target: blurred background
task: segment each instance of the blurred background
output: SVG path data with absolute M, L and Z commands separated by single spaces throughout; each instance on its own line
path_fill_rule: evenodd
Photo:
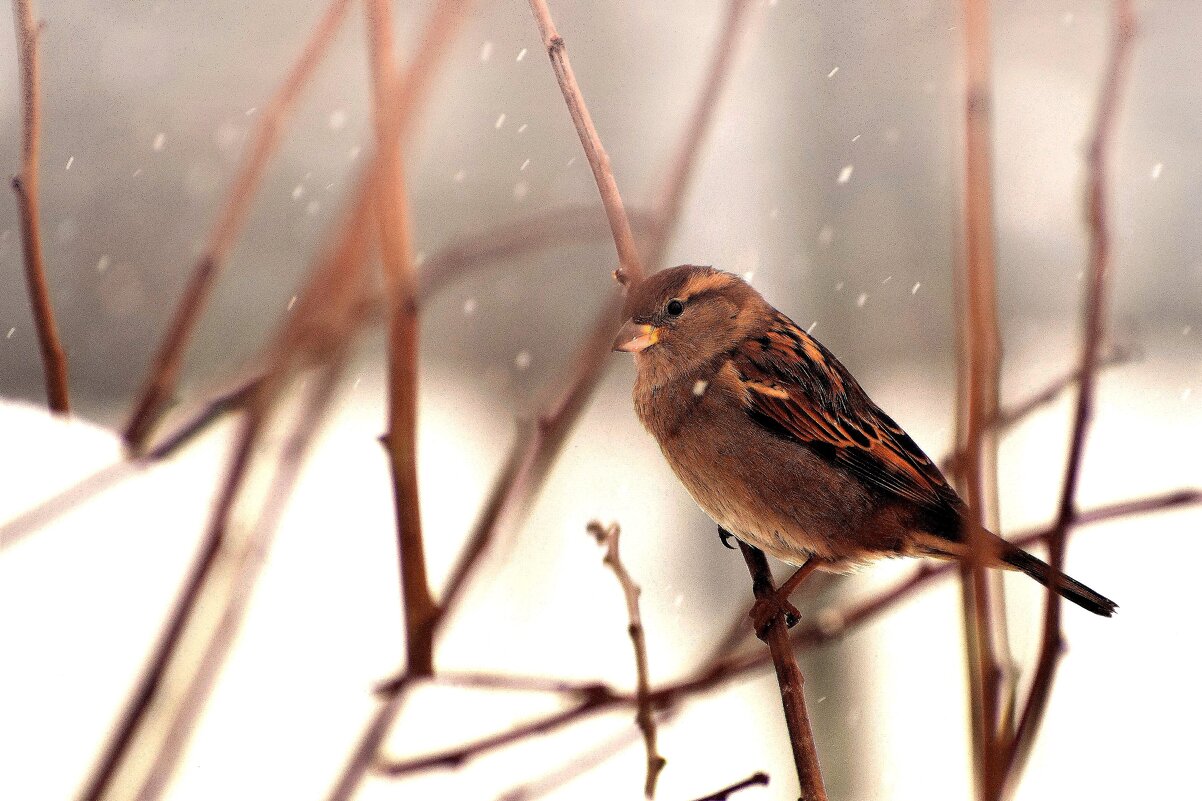
M 739 273 L 838 354 L 878 402 L 932 455 L 945 453 L 953 437 L 955 340 L 951 277 L 959 246 L 961 121 L 959 4 L 945 0 L 774 0 L 757 3 L 700 159 L 669 261 L 712 264 Z M 75 419 L 55 421 L 44 411 L 41 365 L 24 286 L 15 203 L 0 203 L 0 518 L 3 522 L 121 457 L 117 435 L 257 119 L 324 9 L 287 2 L 43 2 L 42 232 L 54 306 L 68 353 Z M 322 798 L 373 706 L 371 687 L 402 660 L 391 489 L 378 435 L 384 430 L 382 337 L 365 338 L 284 520 L 241 636 L 168 794 L 169 798 Z M 751 600 L 745 569 L 674 479 L 630 409 L 633 364 L 618 354 L 525 523 L 494 555 L 438 650 L 439 667 L 634 683 L 622 598 L 584 526 L 592 518 L 622 523 L 624 560 L 640 585 L 654 683 L 684 674 Z M 132 477 L 0 554 L 0 798 L 65 799 L 78 789 L 154 638 L 202 531 L 228 446 L 229 427 L 215 430 L 178 458 Z M 1080 491 L 1083 508 L 1202 483 L 1202 260 L 1199 65 L 1202 9 L 1192 0 L 1138 3 L 1140 32 L 1118 126 L 1110 192 L 1115 252 L 1109 335 L 1142 356 L 1104 375 Z M 1120 602 L 1119 616 L 1105 621 L 1066 606 L 1067 652 L 1041 737 L 1018 797 L 1173 797 L 1191 783 L 1202 707 L 1191 591 L 1201 515 L 1195 508 L 1079 530 L 1070 547 L 1068 572 Z M 997 2 L 993 17 L 995 191 L 1005 401 L 1022 399 L 1074 365 L 1086 243 L 1081 210 L 1082 160 L 1109 36 L 1108 3 Z M 453 282 L 423 309 L 419 472 L 432 581 L 443 581 L 522 417 L 534 413 L 569 363 L 612 279 L 613 243 L 601 238 L 511 259 Z M 478 3 L 442 69 L 407 161 L 418 260 L 491 226 L 571 204 L 596 204 L 596 188 L 524 1 Z M 949 582 L 803 660 L 807 693 L 832 799 L 969 798 L 970 776 L 958 589 Z M 304 96 L 190 351 L 180 401 L 195 404 L 242 372 L 287 311 L 324 236 L 336 221 L 372 137 L 365 36 L 358 7 Z M 726 2 L 557 2 L 551 7 L 629 208 L 651 208 L 711 55 Z M 796 797 L 775 680 L 767 674 L 693 703 L 662 730 L 660 799 L 691 799 L 764 769 L 774 781 L 745 798 Z M 494 797 L 632 724 L 617 714 L 406 785 L 372 779 L 359 797 Z M 1067 398 L 1027 420 L 1002 442 L 1000 468 L 1002 529 L 1017 530 L 1051 520 L 1067 443 Z M 432 688 L 415 696 L 387 748 L 408 755 L 483 735 L 555 707 L 553 698 Z M 638 797 L 644 756 L 637 744 L 557 791 L 557 798 Z M 20 117 L 14 34 L 5 20 L 0 36 L 0 155 L 11 175 L 20 169 Z M 1016 661 L 1030 667 L 1037 647 L 1042 592 L 1025 578 L 1006 578 Z M 842 604 L 900 576 L 909 565 L 890 562 L 826 587 L 822 604 Z M 430 4 L 398 3 L 397 35 L 409 54 Z

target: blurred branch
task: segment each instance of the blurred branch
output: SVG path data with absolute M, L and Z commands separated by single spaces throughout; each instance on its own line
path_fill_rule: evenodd
M 193 267 L 189 280 L 139 394 L 124 434 L 127 445 L 135 454 L 143 451 L 146 440 L 175 389 L 187 344 L 201 316 L 233 245 L 248 216 L 249 209 L 301 92 L 311 78 L 346 16 L 351 0 L 331 0 L 283 83 L 259 117 L 249 149 L 246 153 L 204 250 Z
M 1072 427 L 1071 443 L 1065 470 L 1057 516 L 1049 537 L 1049 562 L 1053 570 L 1048 584 L 1039 658 L 1029 696 L 1006 756 L 1011 782 L 1016 781 L 1025 765 L 1046 709 L 1062 648 L 1061 599 L 1057 593 L 1059 576 L 1064 566 L 1067 539 L 1076 511 L 1076 495 L 1087 432 L 1091 421 L 1098 357 L 1104 327 L 1107 275 L 1110 269 L 1111 245 L 1106 216 L 1107 171 L 1122 90 L 1128 72 L 1136 22 L 1131 0 L 1113 0 L 1113 26 L 1108 63 L 1099 94 L 1097 116 L 1088 152 L 1086 202 L 1089 242 L 1090 281 L 1082 312 L 1083 335 L 1080 362 L 1080 383 Z
M 769 782 L 769 775 L 761 771 L 756 773 L 741 781 L 728 786 L 696 800 L 697 801 L 728 801 L 731 795 L 749 787 L 760 785 L 764 786 L 768 786 Z
M 66 413 L 70 411 L 66 357 L 55 319 L 45 272 L 39 221 L 39 162 L 41 118 L 39 42 L 42 25 L 34 19 L 33 0 L 13 0 L 14 26 L 16 34 L 22 99 L 22 172 L 12 178 L 11 184 L 17 198 L 18 214 L 21 229 L 24 267 L 31 308 L 41 351 L 49 407 L 53 412 Z
M 598 685 L 571 706 L 519 725 L 505 732 L 480 738 L 436 753 L 383 763 L 380 772 L 396 777 L 441 768 L 454 768 L 483 755 L 532 737 L 546 734 L 589 716 L 618 708 L 634 708 L 638 704 L 635 696 L 618 692 L 605 685 Z M 925 562 L 913 573 L 890 588 L 840 610 L 829 608 L 820 611 L 814 618 L 799 623 L 790 634 L 793 647 L 802 650 L 824 645 L 842 638 L 848 632 L 889 611 L 938 579 L 947 578 L 960 568 L 953 562 Z M 670 711 L 686 700 L 715 690 L 730 682 L 744 678 L 768 667 L 772 659 L 761 647 L 730 649 L 731 638 L 725 638 L 727 647 L 706 659 L 686 677 L 651 690 L 648 697 L 656 710 Z M 1073 525 L 1085 525 L 1189 505 L 1202 504 L 1202 490 L 1188 489 L 1096 508 L 1079 514 Z M 1053 532 L 1050 527 L 1018 534 L 1012 541 L 1023 549 L 1046 542 Z
M 780 689 L 782 703 L 800 787 L 801 801 L 823 801 L 827 798 L 804 698 L 804 677 L 797 662 L 796 654 L 790 640 L 785 605 L 776 601 L 777 611 L 768 623 L 766 629 L 757 633 L 768 645 Z M 757 548 L 737 539 L 738 544 L 752 577 L 754 595 L 758 602 L 773 602 L 776 598 L 776 590 L 766 556 Z
M 398 552 L 405 625 L 406 654 L 409 671 L 415 675 L 433 674 L 433 620 L 437 612 L 429 587 L 421 525 L 416 454 L 417 420 L 418 341 L 417 286 L 412 251 L 412 239 L 396 114 L 391 113 L 392 104 L 399 95 L 393 37 L 392 0 L 366 0 L 373 97 L 373 114 L 378 152 L 375 207 L 389 313 L 388 352 L 388 389 L 389 429 L 382 439 L 389 457 L 397 525 Z
M 701 91 L 694 105 L 688 126 L 684 131 L 660 193 L 656 208 L 656 222 L 647 251 L 647 262 L 654 270 L 663 266 L 674 231 L 680 219 L 687 188 L 694 173 L 703 141 L 710 128 L 722 91 L 732 70 L 738 43 L 745 28 L 751 6 L 750 0 L 729 0 L 725 19 L 717 41 L 712 50 L 712 56 Z
M 644 277 L 644 270 L 608 157 L 596 130 L 571 66 L 563 39 L 557 32 L 545 0 L 530 0 L 530 4 L 558 82 L 592 171 L 608 218 L 618 256 L 619 266 L 615 276 L 621 284 L 636 283 Z
M 606 551 L 604 562 L 615 574 L 624 595 L 629 620 L 628 631 L 634 652 L 637 676 L 636 695 L 637 707 L 636 722 L 644 738 L 647 762 L 644 792 L 647 798 L 653 798 L 658 776 L 667 762 L 658 752 L 656 726 L 653 711 L 649 702 L 649 672 L 645 637 L 639 606 L 640 590 L 621 561 L 619 553 L 620 528 L 616 522 L 606 527 L 595 521 L 588 523 L 588 531 Z
M 370 249 L 365 221 L 372 196 L 368 185 L 311 272 L 292 315 L 283 322 L 262 360 L 269 368 L 250 394 L 231 461 L 200 550 L 132 697 L 81 793 L 81 799 L 155 798 L 163 791 L 238 629 L 286 499 L 294 483 L 304 453 L 316 431 L 333 390 L 337 369 L 360 322 L 357 305 L 363 291 L 362 268 Z M 293 374 L 315 363 L 326 367 L 283 449 L 256 522 L 231 539 L 231 519 L 256 447 L 262 438 L 273 409 Z
M 511 223 L 505 223 L 461 239 L 444 248 L 423 263 L 418 274 L 420 303 L 424 305 L 453 281 L 487 265 L 511 259 L 535 250 L 610 236 L 610 230 L 597 213 L 604 210 L 595 206 L 570 205 L 539 212 Z M 639 235 L 652 234 L 659 230 L 656 217 L 644 209 L 627 209 L 632 229 Z
M 964 0 L 965 118 L 964 219 L 965 254 L 957 263 L 959 384 L 957 418 L 957 440 L 964 457 L 959 463 L 960 486 L 969 510 L 964 520 L 970 557 L 962 564 L 962 600 L 977 793 L 986 801 L 1000 798 L 1003 767 L 997 746 L 1002 719 L 1002 665 L 1007 652 L 1001 584 L 992 580 L 986 566 L 987 535 L 984 530 L 995 518 L 997 441 L 990 424 L 998 418 L 1001 357 L 1001 338 L 997 315 L 992 192 L 992 103 L 990 81 L 989 0 Z

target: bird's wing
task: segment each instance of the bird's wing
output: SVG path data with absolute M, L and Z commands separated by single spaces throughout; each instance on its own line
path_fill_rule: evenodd
M 775 434 L 803 443 L 849 470 L 866 484 L 924 506 L 942 508 L 957 504 L 956 495 L 936 466 L 892 419 L 876 406 L 850 374 L 829 351 L 783 315 L 778 315 L 764 334 L 743 340 L 730 356 L 740 382 L 745 409 L 753 420 Z

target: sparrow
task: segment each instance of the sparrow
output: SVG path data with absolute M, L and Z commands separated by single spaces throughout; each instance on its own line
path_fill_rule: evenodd
M 612 348 L 634 354 L 637 372 L 633 395 L 637 417 L 658 442 L 668 464 L 698 504 L 724 531 L 782 561 L 803 567 L 796 577 L 815 569 L 841 573 L 883 557 L 968 558 L 969 510 L 939 470 L 903 429 L 878 407 L 834 355 L 737 276 L 709 267 L 685 265 L 660 271 L 629 288 L 622 327 Z M 1021 571 L 1047 587 L 1054 575 L 1058 594 L 1097 615 L 1112 616 L 1117 604 L 986 529 L 984 558 L 987 566 Z

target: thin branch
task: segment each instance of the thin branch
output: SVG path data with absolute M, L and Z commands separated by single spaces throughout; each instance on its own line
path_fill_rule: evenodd
M 760 635 L 768 645 L 775 668 L 801 793 L 801 801 L 823 801 L 827 798 L 804 698 L 804 681 L 789 634 L 785 611 L 782 606 Z M 767 559 L 761 550 L 737 540 L 752 577 L 754 594 L 758 601 L 770 601 L 776 596 L 776 590 Z
M 51 302 L 43 257 L 39 219 L 39 159 L 41 120 L 39 43 L 40 25 L 35 19 L 32 0 L 14 0 L 14 25 L 16 33 L 22 98 L 22 173 L 12 178 L 12 187 L 16 195 L 22 238 L 24 268 L 32 312 L 41 351 L 49 407 L 52 411 L 64 414 L 70 411 L 66 355 L 59 334 Z
M 279 497 L 269 497 L 256 525 L 242 536 L 243 554 L 232 553 L 228 526 L 252 458 L 276 402 L 294 371 L 313 363 L 334 364 L 343 357 L 349 337 L 358 329 L 357 300 L 362 296 L 362 266 L 369 250 L 365 224 L 372 196 L 368 186 L 316 264 L 293 312 L 281 327 L 262 360 L 271 366 L 248 400 L 231 462 L 198 556 L 178 596 L 167 623 L 135 691 L 80 797 L 88 800 L 128 796 L 132 788 L 150 798 L 160 792 L 183 747 L 190 723 L 204 704 L 228 646 L 224 633 L 235 631 L 245 610 L 245 601 L 258 575 L 257 560 L 265 551 L 278 517 L 278 507 L 290 488 L 305 444 L 311 437 L 324 402 L 311 404 L 311 415 L 298 424 L 299 433 L 284 450 L 273 487 Z
M 193 267 L 189 280 L 139 394 L 123 435 L 128 446 L 136 454 L 143 449 L 147 438 L 175 389 L 188 342 L 202 314 L 234 244 L 248 216 L 250 207 L 301 93 L 323 58 L 348 11 L 350 0 L 332 0 L 313 30 L 301 53 L 272 99 L 259 116 L 252 139 L 203 251 Z
M 728 801 L 731 795 L 752 786 L 769 786 L 769 775 L 760 771 L 741 781 L 730 785 L 715 792 L 695 800 L 698 801 Z
M 522 724 L 506 732 L 488 736 L 435 753 L 383 763 L 379 768 L 382 773 L 396 777 L 442 768 L 454 768 L 491 752 L 532 737 L 544 735 L 593 715 L 619 708 L 636 708 L 638 699 L 633 695 L 620 693 L 604 685 L 598 685 L 590 695 L 582 697 L 572 706 Z M 894 608 L 937 580 L 949 577 L 960 568 L 955 562 L 925 562 L 907 578 L 865 600 L 840 610 L 828 609 L 794 627 L 790 635 L 793 648 L 803 650 L 821 646 L 839 640 L 847 633 Z M 717 651 L 686 677 L 651 690 L 649 695 L 652 706 L 663 713 L 677 708 L 682 701 L 713 691 L 732 681 L 744 678 L 768 667 L 773 658 L 761 647 Z M 1080 514 L 1074 524 L 1084 525 L 1188 505 L 1202 504 L 1202 490 L 1180 490 L 1159 496 L 1100 507 Z M 1028 548 L 1047 541 L 1052 532 L 1049 527 L 1019 534 L 1013 541 L 1018 547 Z M 402 684 L 402 690 L 412 684 L 406 679 Z
M 398 116 L 390 112 L 392 103 L 399 94 L 394 51 L 391 0 L 366 0 L 376 138 L 378 150 L 377 166 L 379 171 L 375 206 L 389 312 L 388 358 L 389 389 L 388 393 L 389 429 L 382 439 L 389 456 L 395 507 L 408 671 L 416 676 L 433 674 L 433 626 L 436 608 L 429 586 L 419 507 L 416 442 L 417 434 L 418 324 L 415 268 L 402 156 L 396 124 Z
M 658 751 L 656 723 L 649 699 L 649 689 L 650 685 L 645 633 L 642 625 L 638 599 L 641 591 L 621 561 L 619 551 L 620 527 L 615 523 L 607 527 L 594 520 L 588 524 L 588 532 L 607 550 L 603 561 L 614 572 L 625 598 L 629 622 L 628 629 L 635 657 L 637 679 L 636 692 L 637 711 L 636 722 L 643 736 L 646 753 L 646 776 L 644 790 L 646 798 L 653 798 L 658 776 L 667 762 Z
M 596 206 L 570 205 L 537 213 L 513 222 L 501 224 L 455 242 L 428 258 L 422 265 L 418 274 L 420 304 L 424 305 L 451 283 L 484 266 L 511 259 L 534 250 L 610 236 L 611 231 L 598 215 L 604 210 Z M 648 236 L 659 230 L 658 217 L 643 209 L 631 208 L 627 210 L 635 235 Z
M 1062 650 L 1061 599 L 1057 592 L 1059 574 L 1063 570 L 1067 538 L 1075 516 L 1076 494 L 1087 433 L 1092 417 L 1096 371 L 1104 326 L 1107 281 L 1111 258 L 1111 244 L 1107 221 L 1106 200 L 1110 150 L 1117 121 L 1122 88 L 1128 73 L 1136 23 L 1132 0 L 1113 0 L 1113 25 L 1108 64 L 1100 91 L 1097 114 L 1088 153 L 1088 179 L 1086 205 L 1089 240 L 1090 281 L 1082 313 L 1083 336 L 1079 369 L 1081 377 L 1072 428 L 1071 441 L 1056 520 L 1049 538 L 1049 562 L 1053 570 L 1048 585 L 1039 659 L 1028 699 L 1009 749 L 1008 760 L 1011 781 L 1016 780 L 1024 767 L 1044 715 Z
M 571 66 L 564 41 L 556 29 L 545 0 L 530 0 L 530 4 L 555 74 L 595 179 L 611 229 L 619 261 L 619 269 L 615 275 L 620 283 L 636 283 L 642 279 L 645 273 L 608 157 L 596 130 Z

